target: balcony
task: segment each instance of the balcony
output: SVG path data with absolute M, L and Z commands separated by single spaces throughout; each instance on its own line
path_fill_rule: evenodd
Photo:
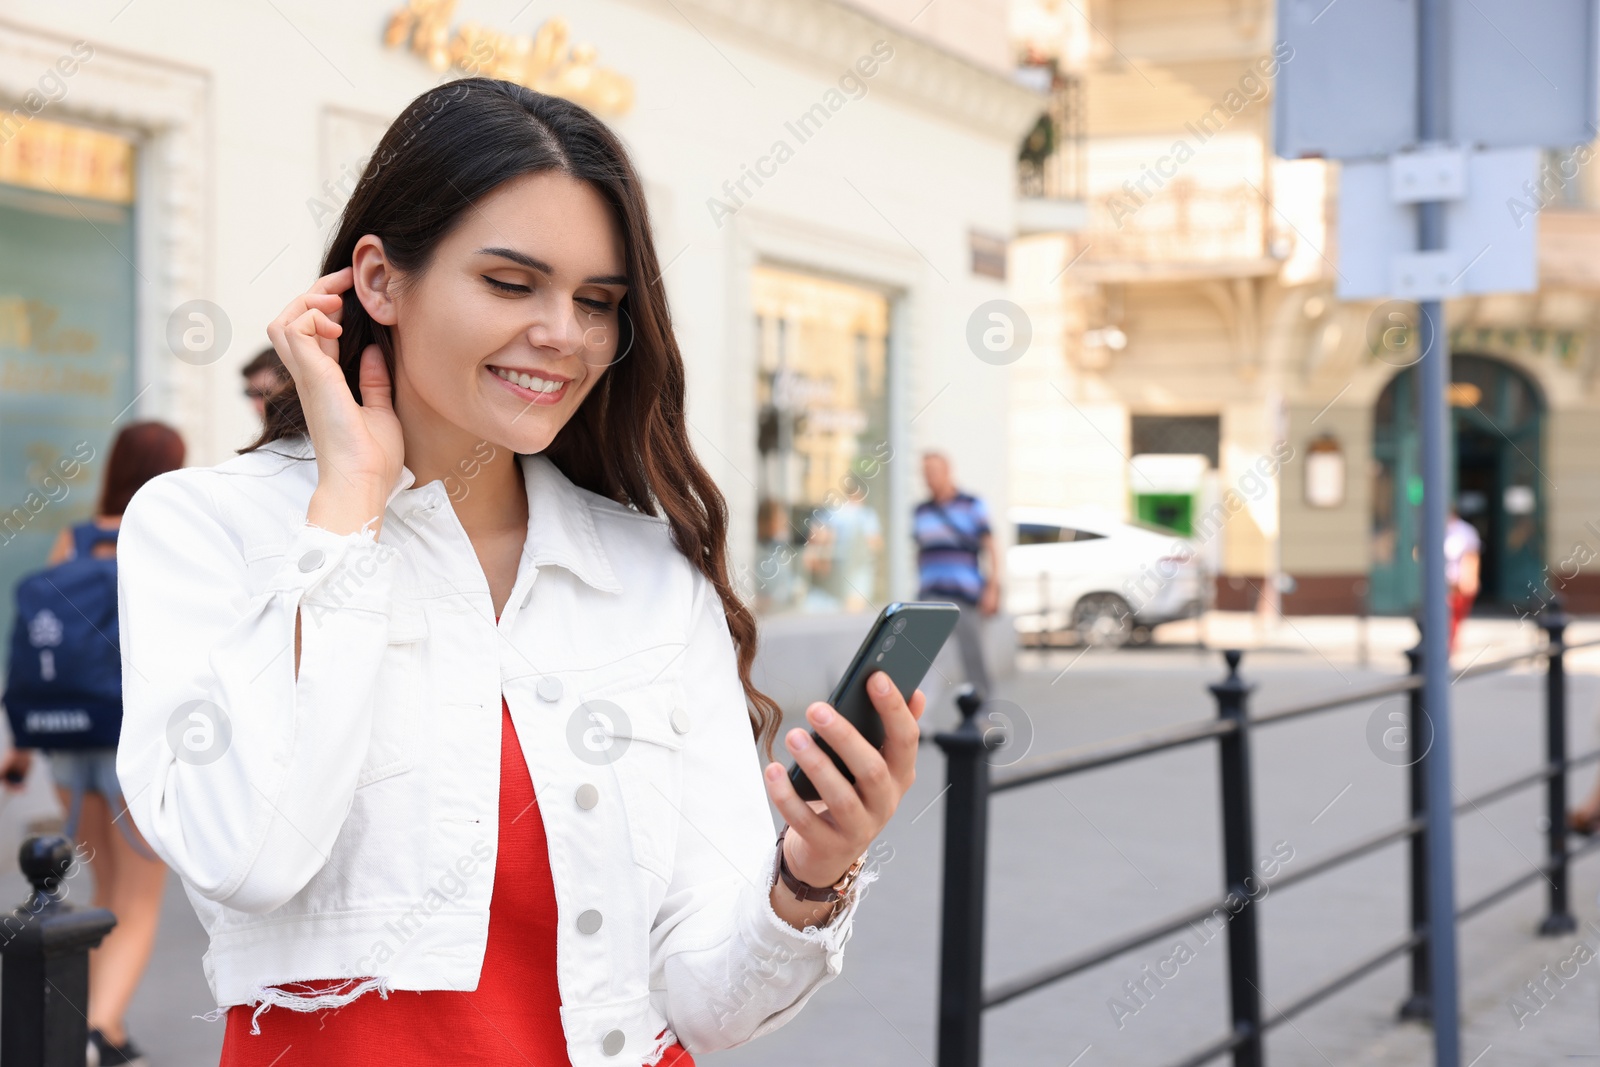
M 1087 158 L 1084 150 L 1082 81 L 1076 76 L 1061 73 L 1053 63 L 1019 67 L 1017 80 L 1049 95 L 1048 107 L 1019 150 L 1016 228 L 1019 235 L 1080 232 L 1089 224 L 1089 213 L 1084 198 Z

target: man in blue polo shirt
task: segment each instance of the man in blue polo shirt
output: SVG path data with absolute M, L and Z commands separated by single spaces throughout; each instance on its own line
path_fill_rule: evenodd
M 919 599 L 953 601 L 962 609 L 955 633 L 967 678 L 985 699 L 992 696 L 983 649 L 982 620 L 995 614 L 999 606 L 1000 558 L 990 529 L 988 509 L 981 499 L 956 489 L 948 458 L 939 451 L 927 451 L 923 458 L 923 472 L 931 497 L 915 507 L 912 534 L 918 545 Z M 988 578 L 980 568 L 980 554 L 988 559 Z

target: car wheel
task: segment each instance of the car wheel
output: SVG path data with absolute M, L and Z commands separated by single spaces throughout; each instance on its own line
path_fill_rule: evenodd
M 1083 596 L 1075 606 L 1073 612 L 1073 625 L 1081 641 L 1088 645 L 1103 647 L 1120 647 L 1128 643 L 1134 628 L 1132 612 L 1125 600 L 1115 594 L 1097 593 Z

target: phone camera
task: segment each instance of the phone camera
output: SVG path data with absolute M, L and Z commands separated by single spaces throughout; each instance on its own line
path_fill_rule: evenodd
M 896 638 L 892 635 L 885 638 L 882 648 L 885 652 L 893 648 Z
M 892 629 L 895 634 L 901 633 L 904 629 L 906 625 L 906 619 L 902 617 L 896 620 L 892 625 Z

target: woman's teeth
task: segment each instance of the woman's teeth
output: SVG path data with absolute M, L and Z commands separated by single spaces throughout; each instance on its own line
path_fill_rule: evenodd
M 493 372 L 503 379 L 535 392 L 550 392 L 560 388 L 566 382 L 549 380 L 500 368 L 490 368 Z

